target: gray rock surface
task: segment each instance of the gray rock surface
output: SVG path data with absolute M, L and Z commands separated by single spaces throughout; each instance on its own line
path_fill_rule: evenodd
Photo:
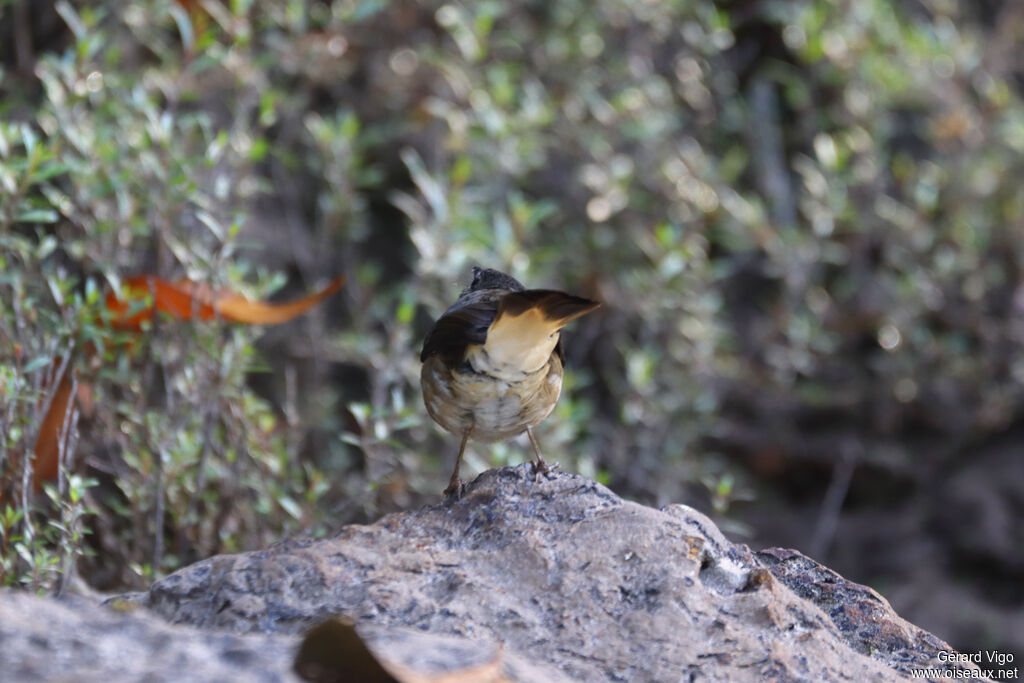
M 8 589 L 0 591 L 0 682 L 25 683 L 65 681 L 115 683 L 132 681 L 208 683 L 300 683 L 292 668 L 302 639 L 298 635 L 236 634 L 206 631 L 192 627 L 171 625 L 128 600 L 113 599 L 114 608 L 80 596 L 52 599 Z M 508 652 L 497 642 L 485 642 L 397 627 L 363 626 L 358 632 L 375 657 L 393 671 L 401 683 L 445 682 L 444 674 L 454 674 L 447 682 L 520 681 L 527 683 L 560 683 L 569 681 L 553 668 L 527 661 Z M 361 680 L 350 676 L 327 680 Z
M 38 681 L 115 682 L 126 681 L 193 681 L 200 683 L 243 681 L 274 683 L 300 680 L 290 671 L 296 638 L 204 632 L 194 628 L 173 626 L 143 610 L 123 611 L 101 606 L 83 597 L 72 596 L 58 600 L 8 589 L 0 591 L 0 681 L 31 683 Z
M 535 481 L 528 465 L 486 472 L 468 487 L 463 498 L 412 512 L 393 514 L 370 526 L 349 526 L 331 540 L 289 540 L 264 551 L 212 557 L 159 581 L 135 600 L 175 623 L 232 633 L 298 634 L 329 615 L 341 615 L 354 621 L 360 630 L 410 628 L 426 633 L 503 644 L 502 652 L 580 681 L 774 680 L 778 681 L 903 680 L 914 667 L 943 668 L 936 655 L 951 646 L 899 618 L 883 598 L 793 551 L 772 550 L 754 554 L 746 546 L 729 543 L 710 520 L 687 506 L 675 505 L 659 510 L 623 501 L 603 486 L 579 476 L 557 473 Z M 510 680 L 528 680 L 531 673 L 506 670 Z

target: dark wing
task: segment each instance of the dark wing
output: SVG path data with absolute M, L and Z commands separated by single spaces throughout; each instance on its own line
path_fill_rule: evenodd
M 433 355 L 439 355 L 448 367 L 456 367 L 463 362 L 467 346 L 472 344 L 481 345 L 486 342 L 488 330 L 497 313 L 498 307 L 498 300 L 481 300 L 457 308 L 453 307 L 438 320 L 427 334 L 420 357 L 421 362 Z

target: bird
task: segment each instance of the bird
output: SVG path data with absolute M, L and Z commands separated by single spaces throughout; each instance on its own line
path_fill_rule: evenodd
M 526 432 L 536 455 L 534 473 L 549 472 L 533 429 L 551 414 L 560 396 L 565 358 L 559 331 L 570 322 L 598 308 L 601 303 L 550 289 L 526 289 L 518 280 L 496 269 L 474 267 L 472 282 L 427 332 L 421 352 L 421 385 L 425 407 L 433 420 L 446 430 L 462 438 L 451 479 L 443 495 L 461 495 L 463 485 L 458 474 L 468 440 L 490 443 L 504 441 Z

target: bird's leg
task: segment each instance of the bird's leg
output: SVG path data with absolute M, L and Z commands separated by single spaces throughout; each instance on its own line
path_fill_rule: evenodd
M 459 476 L 459 472 L 461 463 L 468 440 L 472 431 L 472 426 L 464 433 L 455 465 L 448 487 L 444 490 L 443 495 L 448 495 L 454 493 L 458 496 L 461 496 L 461 490 L 462 482 Z
M 533 465 L 533 469 L 534 473 L 546 474 L 552 469 L 557 468 L 558 464 L 554 463 L 549 467 L 544 460 L 537 440 L 531 428 L 527 426 L 526 432 L 536 454 L 537 460 Z

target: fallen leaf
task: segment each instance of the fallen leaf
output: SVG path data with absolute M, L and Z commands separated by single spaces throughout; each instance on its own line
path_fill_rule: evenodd
M 69 431 L 65 425 L 70 415 L 69 406 L 72 396 L 72 377 L 73 369 L 70 362 L 65 366 L 59 378 L 53 376 L 62 371 L 63 359 L 58 356 L 53 359 L 44 388 L 56 385 L 52 400 L 42 420 L 34 449 L 35 457 L 33 464 L 33 488 L 35 492 L 41 491 L 44 482 L 57 480 L 59 472 L 59 464 L 62 445 L 66 447 Z
M 294 670 L 303 680 L 318 683 L 344 683 L 348 682 L 383 683 L 402 683 L 385 669 L 360 636 L 350 621 L 333 616 L 310 629 L 303 638 L 294 664 Z
M 144 322 L 151 321 L 158 311 L 178 320 L 211 320 L 218 317 L 230 321 L 248 324 L 279 324 L 293 319 L 338 290 L 344 281 L 344 276 L 337 277 L 321 290 L 301 299 L 285 303 L 271 303 L 251 300 L 232 291 L 212 291 L 209 286 L 186 280 L 171 282 L 149 275 L 140 275 L 127 279 L 121 292 L 109 292 L 105 300 L 110 324 L 114 329 L 140 331 Z
M 240 323 L 273 325 L 286 322 L 302 314 L 310 308 L 339 290 L 345 278 L 339 276 L 319 291 L 299 300 L 277 304 L 258 301 L 252 301 L 233 293 L 221 293 L 213 300 L 213 306 L 225 319 Z
M 109 323 L 114 329 L 137 332 L 159 312 L 177 320 L 210 320 L 218 318 L 238 323 L 276 325 L 293 319 L 338 290 L 344 281 L 344 276 L 337 277 L 322 289 L 299 300 L 279 304 L 251 300 L 231 291 L 214 292 L 207 286 L 187 280 L 169 282 L 155 276 L 139 275 L 126 280 L 121 295 L 113 291 L 108 293 L 105 300 Z M 57 384 L 52 401 L 42 420 L 34 449 L 33 474 L 33 488 L 38 494 L 44 482 L 57 480 L 62 437 L 68 437 L 65 423 L 72 397 L 72 364 L 69 360 L 60 377 L 49 377 L 43 388 Z M 78 390 L 78 404 L 87 415 L 93 411 L 92 387 L 83 383 Z M 50 376 L 59 373 L 64 361 L 61 357 L 56 357 L 48 363 Z M 91 344 L 87 349 L 96 350 Z
M 492 659 L 480 665 L 457 670 L 439 671 L 419 671 L 386 657 L 380 657 L 367 645 L 350 620 L 339 617 L 331 617 L 307 631 L 300 645 L 293 668 L 301 679 L 315 683 L 507 683 L 511 680 L 503 674 L 500 647 Z

